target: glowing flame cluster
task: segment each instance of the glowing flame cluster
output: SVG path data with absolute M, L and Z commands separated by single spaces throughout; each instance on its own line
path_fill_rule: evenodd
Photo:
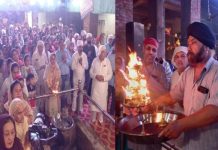
M 58 94 L 59 93 L 58 90 L 53 90 L 52 93 L 54 94 Z
M 142 63 L 140 59 L 137 56 L 136 52 L 131 52 L 129 56 L 130 58 L 127 68 L 127 73 L 122 72 L 125 78 L 128 82 L 128 86 L 122 88 L 124 89 L 126 96 L 126 100 L 131 100 L 131 103 L 133 103 L 137 105 L 140 105 L 148 103 L 150 101 L 149 92 L 147 88 L 147 83 L 145 79 L 145 76 L 140 72 L 142 67 Z

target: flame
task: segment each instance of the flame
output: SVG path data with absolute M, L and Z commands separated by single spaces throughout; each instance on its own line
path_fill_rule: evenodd
M 53 94 L 57 94 L 58 92 L 58 90 L 53 90 L 52 92 Z
M 133 92 L 130 88 L 126 88 L 122 87 L 125 92 L 127 100 L 128 99 L 129 99 L 133 97 Z
M 139 82 L 138 84 L 137 80 L 130 80 L 129 83 L 129 87 L 134 88 L 140 87 L 139 86 Z
M 149 91 L 145 88 L 140 88 L 138 93 L 141 95 L 146 95 L 148 92 Z
M 142 66 L 142 63 L 137 56 L 136 52 L 132 52 L 132 54 L 131 52 L 129 56 L 130 58 L 130 62 L 129 60 L 128 65 L 130 68 L 134 68 L 136 66 Z
M 130 52 L 129 57 L 130 59 L 128 63 L 128 66 L 126 66 L 127 70 L 127 72 L 121 71 L 128 84 L 126 87 L 122 87 L 125 93 L 126 99 L 129 102 L 137 105 L 137 106 L 143 103 L 144 104 L 150 102 L 149 92 L 147 88 L 147 82 L 144 75 L 141 73 L 142 67 L 142 63 L 141 59 L 138 58 L 136 52 Z
M 129 77 L 132 79 L 137 79 L 138 77 L 138 75 L 137 70 L 127 67 L 129 73 Z
M 142 79 L 138 82 L 140 82 L 140 86 L 145 87 L 147 86 L 147 81 L 144 79 Z

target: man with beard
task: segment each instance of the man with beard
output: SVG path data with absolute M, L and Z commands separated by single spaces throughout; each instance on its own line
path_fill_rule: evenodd
M 168 79 L 167 81 L 167 77 L 165 69 L 162 64 L 158 63 L 156 60 L 158 51 L 158 47 L 159 45 L 156 39 L 149 37 L 150 38 L 145 38 L 143 42 L 143 57 L 144 55 L 143 62 L 143 66 L 141 71 L 145 76 L 147 83 L 147 87 L 150 95 L 151 100 L 153 100 L 162 95 L 166 94 L 169 90 L 170 84 Z M 145 150 L 161 150 L 161 145 L 159 144 L 150 144 L 152 143 L 144 144 L 138 143 L 137 141 L 133 142 L 129 140 L 128 142 L 128 146 L 130 149 Z M 124 108 L 124 113 L 129 114 L 133 111 L 135 111 L 135 109 L 130 109 Z M 169 79 L 171 77 L 171 73 L 170 72 L 170 76 Z M 133 113 L 133 115 L 136 114 L 138 113 Z
M 155 108 L 151 106 L 163 106 L 173 104 L 179 101 L 179 100 L 183 100 L 185 117 L 171 123 L 165 128 L 162 131 L 159 135 L 160 136 L 171 138 L 177 138 L 180 134 L 184 132 L 184 142 L 183 149 L 188 150 L 218 150 L 218 145 L 217 141 L 218 137 L 218 93 L 217 89 L 218 85 L 218 63 L 211 55 L 211 50 L 215 48 L 215 35 L 208 26 L 199 22 L 195 22 L 190 24 L 188 28 L 188 59 L 190 67 L 185 70 L 181 76 L 181 80 L 179 80 L 176 86 L 167 94 L 153 101 L 149 108 Z M 148 111 L 148 108 L 144 109 Z

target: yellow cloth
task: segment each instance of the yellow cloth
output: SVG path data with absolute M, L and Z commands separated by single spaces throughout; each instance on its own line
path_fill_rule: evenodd
M 24 121 L 23 123 L 19 123 L 15 122 L 16 130 L 16 134 L 19 139 L 20 139 L 22 144 L 24 148 L 24 150 L 29 150 L 31 149 L 30 145 L 29 143 L 28 145 L 29 141 L 26 141 L 26 138 L 27 134 L 26 136 L 28 129 L 28 118 L 24 116 Z

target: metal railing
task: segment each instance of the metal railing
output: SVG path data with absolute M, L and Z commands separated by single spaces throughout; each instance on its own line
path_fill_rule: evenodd
M 115 119 L 112 117 L 98 105 L 90 96 L 88 96 L 86 92 L 82 92 L 84 96 L 86 96 L 88 98 L 88 102 L 89 101 L 97 107 L 103 114 L 105 116 L 114 124 L 115 124 Z
M 71 89 L 63 91 L 55 92 L 57 93 L 52 93 L 40 96 L 35 97 L 34 99 L 37 100 L 43 98 L 51 97 L 52 96 L 64 94 L 70 92 L 75 91 L 80 89 L 77 88 L 75 89 Z
M 101 111 L 103 115 L 109 119 L 113 124 L 115 124 L 115 120 L 114 118 L 110 116 L 110 114 L 103 110 L 90 96 L 88 96 L 86 92 L 79 90 L 79 88 L 75 88 L 77 89 L 71 89 L 57 92 L 53 93 L 40 96 L 33 98 L 37 100 L 38 100 L 42 98 L 45 98 L 57 95 L 65 94 L 66 93 L 73 92 L 78 90 L 80 92 L 86 97 L 87 97 L 89 102 L 90 102 Z

